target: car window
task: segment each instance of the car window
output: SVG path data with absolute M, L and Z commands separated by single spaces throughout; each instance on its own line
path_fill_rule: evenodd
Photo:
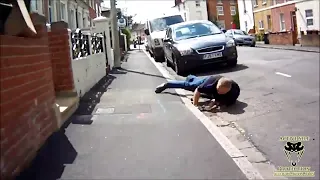
M 174 32 L 174 40 L 178 41 L 181 40 L 186 39 L 203 36 L 215 34 L 222 33 L 222 32 L 217 26 L 210 22 L 198 22 L 196 23 L 188 24 L 175 27 Z
M 232 31 L 230 30 L 228 30 L 228 32 L 227 30 L 225 34 L 228 35 L 232 35 Z
M 234 30 L 234 34 L 237 35 L 247 35 L 243 32 L 245 31 L 239 30 Z
M 184 22 L 183 17 L 182 19 L 181 15 L 174 15 L 176 16 L 171 16 L 160 18 L 155 19 L 150 21 L 150 32 L 161 31 L 162 31 L 169 27 L 168 26 L 179 23 Z

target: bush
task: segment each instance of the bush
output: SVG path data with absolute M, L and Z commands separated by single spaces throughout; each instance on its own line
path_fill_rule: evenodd
M 129 29 L 125 28 L 121 30 L 122 33 L 126 35 L 127 47 L 129 50 L 130 48 L 130 44 L 132 43 L 131 40 L 131 31 Z

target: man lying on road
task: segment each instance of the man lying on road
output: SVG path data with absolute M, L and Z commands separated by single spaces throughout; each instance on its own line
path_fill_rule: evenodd
M 207 77 L 199 77 L 192 75 L 190 75 L 183 81 L 172 80 L 160 85 L 156 88 L 155 93 L 160 93 L 166 89 L 171 88 L 178 88 L 194 92 L 193 100 L 193 104 L 198 107 L 199 103 L 199 99 L 201 94 L 211 97 L 215 101 L 211 101 L 208 108 L 218 107 L 225 106 L 229 106 L 235 103 L 240 93 L 240 89 L 237 83 L 229 79 L 219 75 L 215 75 Z

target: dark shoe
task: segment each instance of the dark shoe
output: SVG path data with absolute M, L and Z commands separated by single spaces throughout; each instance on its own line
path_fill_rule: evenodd
M 166 89 L 166 83 L 164 83 L 160 85 L 156 88 L 155 93 L 160 93 Z

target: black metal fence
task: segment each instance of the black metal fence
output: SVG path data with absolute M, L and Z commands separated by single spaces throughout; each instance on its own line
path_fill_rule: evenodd
M 73 59 L 89 56 L 89 55 L 99 53 L 104 52 L 103 43 L 103 35 L 99 33 L 94 33 L 90 36 L 81 32 L 81 29 L 75 29 L 77 30 L 71 32 L 72 53 Z M 91 37 L 91 39 L 88 38 Z M 91 43 L 91 47 L 90 45 Z

